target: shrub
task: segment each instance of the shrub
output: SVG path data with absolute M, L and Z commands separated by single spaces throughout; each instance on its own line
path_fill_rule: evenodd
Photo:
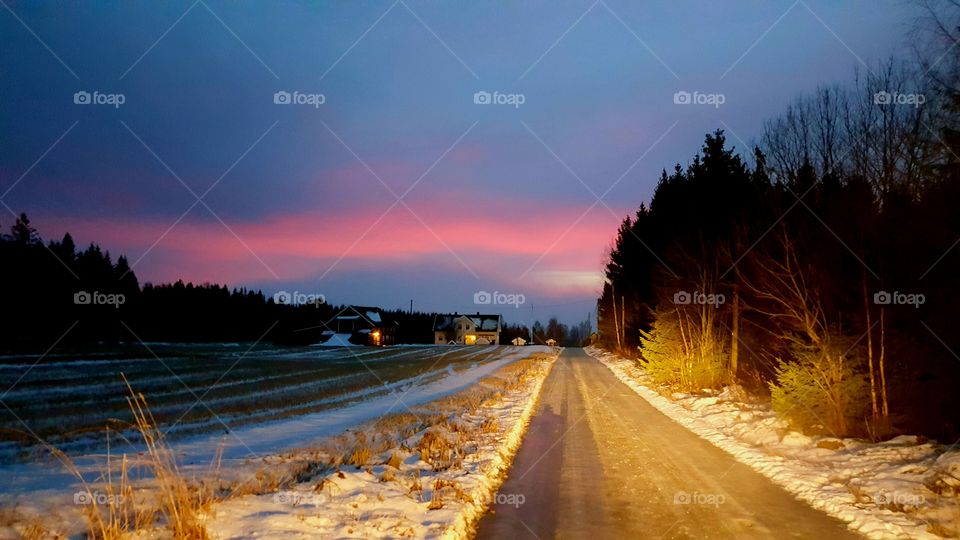
M 804 431 L 825 432 L 838 437 L 850 435 L 859 422 L 867 413 L 869 402 L 869 387 L 865 376 L 860 369 L 862 362 L 846 348 L 835 344 L 816 347 L 794 347 L 791 360 L 778 359 L 775 381 L 770 382 L 773 409 L 794 426 Z
M 726 378 L 726 356 L 721 346 L 709 331 L 703 332 L 688 323 L 686 333 L 681 326 L 682 321 L 676 313 L 664 312 L 659 313 L 650 333 L 642 332 L 640 339 L 643 349 L 641 362 L 648 373 L 655 382 L 679 391 L 697 391 L 704 388 L 719 388 Z

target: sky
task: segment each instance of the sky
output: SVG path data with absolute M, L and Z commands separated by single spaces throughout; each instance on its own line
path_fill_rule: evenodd
M 1 0 L 0 8 L 0 227 L 9 228 L 15 213 L 26 212 L 45 239 L 58 239 L 68 230 L 80 246 L 95 241 L 114 255 L 126 254 L 142 284 L 182 280 L 325 296 L 328 302 L 413 308 L 426 311 L 501 312 L 508 322 L 544 321 L 553 315 L 573 324 L 594 310 L 605 257 L 620 221 L 649 199 L 662 169 L 692 160 L 706 133 L 721 128 L 739 151 L 758 140 L 764 120 L 781 112 L 792 99 L 821 85 L 850 81 L 856 68 L 892 55 L 906 56 L 913 9 L 903 2 L 624 1 L 425 2 L 414 0 L 310 2 L 28 2 Z

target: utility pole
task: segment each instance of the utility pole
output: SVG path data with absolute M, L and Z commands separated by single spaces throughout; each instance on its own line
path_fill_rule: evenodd
M 410 314 L 413 314 L 413 299 L 411 299 L 410 302 Z
M 534 307 L 531 302 L 530 308 L 531 306 L 531 310 L 530 333 L 530 343 L 535 346 L 534 325 Z

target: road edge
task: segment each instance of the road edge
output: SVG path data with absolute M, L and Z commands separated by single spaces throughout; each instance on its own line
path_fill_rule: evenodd
M 652 406 L 676 423 L 703 439 L 731 455 L 736 461 L 749 467 L 809 506 L 841 521 L 852 531 L 872 539 L 914 538 L 928 540 L 938 540 L 942 538 L 928 532 L 906 528 L 920 524 L 906 519 L 902 524 L 884 520 L 860 509 L 839 497 L 831 497 L 825 500 L 823 492 L 813 492 L 799 488 L 779 476 L 785 458 L 768 454 L 755 447 L 710 427 L 696 424 L 695 414 L 661 395 L 649 387 L 642 384 L 610 359 L 619 357 L 595 347 L 585 347 L 585 352 L 605 366 L 623 383 Z
M 564 349 L 559 348 L 554 358 L 548 361 L 542 375 L 531 388 L 528 401 L 514 425 L 506 435 L 505 440 L 500 446 L 490 468 L 485 473 L 485 477 L 473 494 L 473 500 L 463 506 L 459 514 L 440 538 L 455 540 L 470 540 L 476 536 L 479 522 L 490 507 L 497 492 L 504 482 L 522 443 L 534 413 L 539 403 L 543 386 Z

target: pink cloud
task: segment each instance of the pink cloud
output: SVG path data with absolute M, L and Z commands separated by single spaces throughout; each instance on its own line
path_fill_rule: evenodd
M 598 272 L 604 251 L 619 224 L 603 207 L 596 207 L 584 215 L 590 205 L 564 205 L 471 197 L 466 208 L 446 203 L 467 194 L 452 193 L 441 200 L 418 199 L 410 204 L 412 212 L 399 203 L 387 212 L 390 204 L 382 200 L 336 211 L 305 211 L 247 220 L 225 219 L 226 227 L 199 206 L 170 231 L 150 251 L 146 252 L 171 225 L 174 219 L 126 220 L 37 216 L 45 231 L 70 231 L 80 245 L 93 240 L 116 255 L 123 253 L 133 262 L 142 257 L 135 270 L 142 280 L 159 282 L 179 279 L 237 284 L 274 279 L 273 272 L 283 280 L 315 278 L 335 264 L 340 272 L 355 268 L 390 268 L 396 265 L 415 264 L 426 259 L 445 262 L 446 270 L 467 272 L 463 264 L 485 279 L 506 276 L 516 279 L 539 260 L 529 274 L 533 281 L 552 289 L 556 274 L 549 280 L 537 280 L 538 272 Z M 588 278 L 579 278 L 580 285 L 593 282 Z M 596 252 L 596 257 L 584 257 L 584 253 Z

